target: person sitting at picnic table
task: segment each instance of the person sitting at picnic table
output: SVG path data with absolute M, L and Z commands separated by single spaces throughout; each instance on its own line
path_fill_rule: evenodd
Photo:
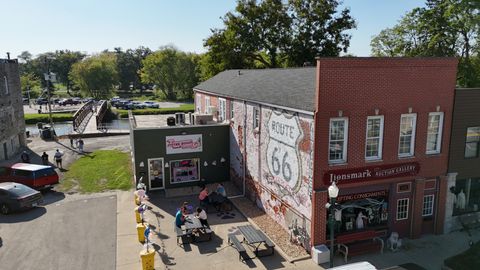
M 204 206 L 208 205 L 209 201 L 208 195 L 208 190 L 205 184 L 201 184 L 201 191 L 199 195 L 200 204 L 201 206 L 204 205 Z
M 191 212 L 190 210 L 193 208 L 189 205 L 188 206 L 188 202 L 184 202 L 181 208 L 181 210 L 184 216 L 185 216 L 192 213 Z
M 226 192 L 224 187 L 220 182 L 217 186 L 216 193 L 217 193 L 222 196 L 225 197 L 227 197 Z
M 202 225 L 207 228 L 211 228 L 210 227 L 207 220 L 207 216 L 206 212 L 202 208 L 198 207 L 196 209 L 196 216 L 199 220 Z
M 183 207 L 177 211 L 177 212 L 175 216 L 175 224 L 178 228 L 182 228 L 180 227 L 185 224 L 186 219 L 184 214 L 183 213 Z

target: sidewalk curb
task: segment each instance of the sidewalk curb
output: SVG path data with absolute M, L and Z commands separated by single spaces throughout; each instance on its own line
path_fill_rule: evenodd
M 286 259 L 288 262 L 293 264 L 294 262 L 304 260 L 311 258 L 311 256 L 310 255 L 306 255 L 301 257 L 292 258 L 284 252 L 276 242 L 272 240 L 270 236 L 269 235 L 270 240 L 275 244 L 275 249 L 280 253 L 282 257 Z M 230 200 L 235 207 L 247 220 L 250 223 L 256 228 L 260 230 L 261 230 L 259 226 L 250 218 L 244 213 L 243 213 L 234 201 L 235 200 Z

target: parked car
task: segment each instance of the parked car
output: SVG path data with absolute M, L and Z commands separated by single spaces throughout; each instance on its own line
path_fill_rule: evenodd
M 82 99 L 78 97 L 74 97 L 73 99 L 72 97 L 72 101 L 74 104 L 78 104 L 82 103 Z
M 52 166 L 48 166 L 25 163 L 17 163 L 9 167 L 0 167 L 0 182 L 15 182 L 23 184 L 38 190 L 43 189 L 50 188 L 59 183 L 59 177 L 58 175 Z
M 121 109 L 133 109 L 133 105 L 131 100 L 119 100 L 116 104 L 116 106 L 114 107 Z
M 13 212 L 31 208 L 37 206 L 43 202 L 43 197 L 40 192 L 33 189 L 29 187 L 19 183 L 9 182 L 0 183 L 0 212 L 5 215 Z
M 54 98 L 50 100 L 55 104 L 59 104 L 59 101 L 62 99 L 58 98 Z
M 132 109 L 145 109 L 146 107 L 147 106 L 143 103 L 139 101 L 135 101 L 131 102 L 132 104 Z
M 161 107 L 159 105 L 159 103 L 152 101 L 145 101 L 144 104 L 146 108 L 157 108 Z
M 35 102 L 37 105 L 43 105 L 48 104 L 48 102 L 46 98 L 37 98 Z
M 24 105 L 28 105 L 29 103 L 29 99 L 27 98 L 22 98 L 22 102 Z
M 118 96 L 116 97 L 114 97 L 109 100 L 110 104 L 115 107 L 116 103 L 121 100 Z
M 70 98 L 66 98 L 61 100 L 57 103 L 61 106 L 72 105 L 76 105 L 81 103 L 80 101 L 75 99 Z

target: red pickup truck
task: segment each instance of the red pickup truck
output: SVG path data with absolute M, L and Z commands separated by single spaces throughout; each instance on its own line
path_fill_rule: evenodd
M 51 188 L 54 185 L 59 183 L 59 177 L 55 170 L 54 170 L 52 166 L 47 166 L 25 163 L 17 163 L 9 167 L 0 167 L 0 182 L 14 182 L 23 184 L 38 190 L 47 188 Z

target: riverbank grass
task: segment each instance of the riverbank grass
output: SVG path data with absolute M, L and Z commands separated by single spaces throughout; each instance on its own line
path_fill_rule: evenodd
M 133 177 L 129 155 L 128 153 L 121 152 L 117 150 L 101 150 L 86 154 L 71 164 L 60 183 L 59 190 L 65 192 L 74 192 L 89 193 L 100 192 L 110 190 L 128 190 L 132 188 L 132 181 Z
M 48 123 L 50 122 L 49 118 L 49 114 L 25 114 L 24 117 L 25 120 L 25 124 L 35 124 L 39 122 Z M 69 113 L 54 113 L 56 114 L 52 114 L 53 121 L 55 122 L 59 122 L 72 121 L 73 117 L 73 114 Z

